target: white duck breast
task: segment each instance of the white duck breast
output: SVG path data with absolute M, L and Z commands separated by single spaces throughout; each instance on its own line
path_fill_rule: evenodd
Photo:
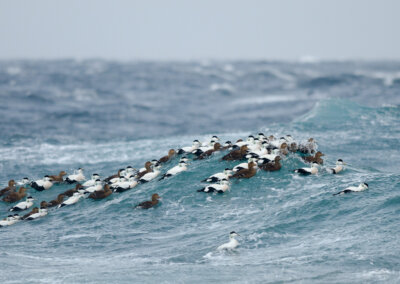
M 330 169 L 330 170 L 332 174 L 336 174 L 340 172 L 345 168 L 342 166 L 346 164 L 342 161 L 344 160 L 339 159 L 336 163 L 336 166 L 334 168 Z
M 34 220 L 39 218 L 42 217 L 46 216 L 48 213 L 47 209 L 39 209 L 39 212 L 37 213 L 35 213 L 29 216 L 26 220 Z
M 92 175 L 91 179 L 82 184 L 84 187 L 88 187 L 93 186 L 96 184 L 96 180 L 100 179 L 100 176 L 98 175 L 94 175 L 96 174 Z
M 166 174 L 168 176 L 176 175 L 177 174 L 184 171 L 187 171 L 187 167 L 186 163 L 182 162 L 180 163 L 178 163 L 180 164 L 168 170 Z
M 19 221 L 21 217 L 17 215 L 11 216 L 13 215 L 11 215 L 6 218 L 2 220 L 0 220 L 0 227 L 3 227 L 12 225 Z
M 118 185 L 113 185 L 114 191 L 115 192 L 123 192 L 130 189 L 134 188 L 138 183 L 136 179 L 132 178 L 129 179 L 129 180 L 116 184 Z
M 198 192 L 213 193 L 213 192 L 222 193 L 226 192 L 230 187 L 228 182 L 226 181 L 228 180 L 223 180 L 219 185 L 218 183 L 207 186 L 201 189 L 197 190 Z
M 358 187 L 352 186 L 351 187 L 347 187 L 346 189 L 332 195 L 339 195 L 354 192 L 360 192 L 365 190 L 369 187 L 367 183 L 361 183 Z
M 238 234 L 234 232 L 231 232 L 230 235 L 230 240 L 229 242 L 222 245 L 217 248 L 219 250 L 232 250 L 236 248 L 239 244 L 239 242 L 234 238 L 239 235 Z
M 33 206 L 33 198 L 27 198 L 27 200 L 19 203 L 17 204 L 8 211 L 22 211 L 27 209 Z
M 316 164 L 314 163 L 311 168 L 304 168 L 296 169 L 294 172 L 304 175 L 318 174 L 316 173 L 318 173 L 318 169 Z
M 232 171 L 228 169 L 227 168 L 224 172 L 218 173 L 215 174 L 204 180 L 202 181 L 209 182 L 217 182 L 222 180 L 223 179 L 227 179 L 232 175 Z
M 66 182 L 71 183 L 77 182 L 81 182 L 81 181 L 85 180 L 85 176 L 83 174 L 83 170 L 81 169 L 79 169 L 77 174 L 74 174 L 70 175 L 66 178 Z
M 77 192 L 72 195 L 74 196 L 72 196 L 59 205 L 58 208 L 71 205 L 77 203 L 83 196 L 83 194 L 79 192 Z
M 154 172 L 150 172 L 144 175 L 139 181 L 142 183 L 148 182 L 156 178 L 160 173 L 160 171 L 158 167 L 155 167 L 153 171 Z
M 53 184 L 50 179 L 49 177 L 46 177 L 40 180 L 35 181 L 31 183 L 31 187 L 38 191 L 48 190 L 49 188 L 53 186 Z
M 97 180 L 95 185 L 91 187 L 86 188 L 85 191 L 91 193 L 96 192 L 94 191 L 99 191 L 103 189 L 102 182 L 99 180 Z
M 244 163 L 241 163 L 235 166 L 232 170 L 233 172 L 237 172 L 243 169 L 248 169 L 248 162 Z

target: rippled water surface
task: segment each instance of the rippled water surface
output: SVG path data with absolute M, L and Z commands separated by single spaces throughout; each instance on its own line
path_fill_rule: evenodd
M 201 180 L 239 162 L 220 162 L 223 152 L 201 161 L 190 161 L 188 171 L 172 178 L 140 185 L 128 192 L 113 195 L 102 201 L 84 200 L 72 206 L 50 211 L 47 217 L 30 222 L 24 221 L 0 230 L 0 279 L 1 283 L 38 282 L 85 282 L 100 283 L 167 282 L 202 283 L 206 282 L 249 283 L 297 282 L 333 283 L 400 282 L 399 216 L 400 212 L 400 62 L 325 62 L 312 64 L 281 62 L 194 62 L 179 63 L 84 61 L 0 61 L 0 184 L 4 187 L 11 178 L 18 180 L 25 176 L 35 179 L 64 170 L 70 173 L 79 167 L 84 167 L 86 178 L 96 171 L 104 177 L 125 166 L 142 167 L 145 161 L 165 155 L 169 149 L 189 146 L 194 139 L 205 141 L 215 134 L 223 140 L 236 140 L 261 131 L 278 137 L 289 134 L 301 141 L 314 136 L 325 155 L 325 167 L 333 166 L 338 157 L 347 162 L 346 170 L 338 175 L 328 174 L 323 168 L 317 176 L 299 177 L 291 171 L 304 165 L 297 155 L 288 155 L 280 172 L 260 172 L 252 179 L 232 182 L 231 190 L 223 195 L 209 195 L 195 191 L 203 186 Z M 35 206 L 42 200 L 51 200 L 71 186 L 58 185 L 45 192 L 28 191 L 36 198 Z M 228 233 L 233 230 L 240 234 L 238 250 L 231 252 L 217 252 L 216 247 L 228 240 Z M 137 210 L 132 207 L 156 192 L 162 196 L 162 204 L 151 210 Z M 366 181 L 370 188 L 364 192 L 333 197 L 332 193 Z M 10 205 L 0 201 L 0 217 L 7 217 Z M 162 168 L 163 173 L 178 162 L 174 160 Z

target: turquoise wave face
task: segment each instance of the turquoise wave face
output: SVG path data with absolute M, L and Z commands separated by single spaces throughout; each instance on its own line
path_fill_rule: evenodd
M 79 167 L 84 167 L 86 177 L 97 171 L 103 178 L 126 166 L 142 167 L 145 161 L 165 155 L 169 149 L 190 145 L 194 139 L 205 141 L 215 134 L 223 140 L 233 141 L 261 131 L 278 137 L 288 134 L 303 142 L 310 137 L 316 138 L 320 150 L 325 153 L 324 167 L 329 168 L 340 158 L 348 164 L 342 173 L 333 175 L 322 169 L 317 176 L 301 177 L 291 171 L 305 165 L 297 155 L 290 155 L 282 161 L 283 168 L 278 172 L 259 172 L 252 179 L 231 182 L 231 190 L 221 195 L 196 192 L 205 185 L 200 180 L 240 162 L 221 162 L 223 152 L 202 161 L 189 161 L 188 171 L 162 181 L 153 181 L 121 194 L 114 194 L 101 202 L 85 199 L 73 206 L 50 210 L 48 216 L 35 221 L 24 221 L 0 230 L 1 271 L 0 280 L 4 283 L 16 280 L 58 282 L 237 282 L 267 282 L 285 281 L 326 283 L 349 282 L 361 283 L 382 281 L 395 282 L 400 278 L 398 252 L 399 178 L 400 157 L 398 150 L 400 135 L 400 109 L 388 94 L 388 103 L 371 104 L 375 99 L 368 92 L 349 99 L 332 96 L 339 87 L 349 92 L 352 87 L 369 83 L 382 86 L 387 94 L 397 87 L 395 78 L 389 85 L 379 78 L 372 79 L 366 75 L 349 76 L 343 75 L 335 80 L 312 80 L 296 70 L 316 70 L 322 72 L 336 68 L 352 73 L 354 68 L 338 64 L 314 66 L 276 64 L 276 71 L 295 70 L 288 74 L 304 82 L 285 94 L 256 96 L 246 99 L 238 94 L 240 88 L 262 92 L 262 88 L 283 90 L 288 77 L 262 71 L 267 64 L 232 64 L 237 71 L 244 69 L 246 79 L 258 83 L 250 86 L 246 81 L 241 88 L 233 81 L 234 91 L 227 85 L 215 85 L 208 90 L 214 96 L 228 97 L 237 112 L 227 115 L 229 107 L 220 104 L 222 114 L 233 117 L 238 126 L 215 132 L 213 128 L 176 131 L 166 125 L 150 120 L 147 133 L 140 139 L 126 136 L 118 140 L 117 131 L 123 133 L 129 123 L 113 121 L 114 128 L 103 127 L 83 114 L 92 128 L 99 127 L 83 138 L 78 134 L 75 141 L 71 129 L 65 128 L 58 132 L 57 127 L 44 129 L 38 136 L 36 128 L 25 128 L 27 139 L 22 133 L 3 136 L 0 148 L 0 179 L 2 186 L 11 178 L 19 179 L 25 176 L 35 179 L 64 170 L 70 173 Z M 292 93 L 312 84 L 330 95 L 313 99 L 309 110 L 298 105 L 309 102 Z M 35 205 L 44 200 L 51 200 L 71 186 L 60 185 L 43 192 L 28 191 L 35 197 Z M 144 65 L 143 76 L 148 84 L 153 83 L 149 72 L 162 73 L 168 79 L 171 65 Z M 232 252 L 220 252 L 215 249 L 227 241 L 232 230 L 240 234 L 238 249 Z M 132 208 L 141 201 L 148 200 L 154 192 L 162 196 L 161 204 L 151 210 L 140 210 Z M 363 192 L 337 196 L 331 195 L 349 186 L 356 186 L 361 182 L 367 182 L 370 188 Z M 266 112 L 281 112 L 288 120 L 270 120 L 257 114 L 262 108 Z M 213 79 L 223 73 L 223 66 L 203 67 L 208 73 L 202 76 Z M 202 85 L 189 72 L 188 79 L 181 82 L 195 89 Z M 204 118 L 211 126 L 219 113 L 215 105 L 211 114 L 204 112 Z M 48 66 L 59 71 L 57 64 L 73 71 L 77 63 L 53 63 Z M 131 65 L 106 66 L 111 70 L 130 71 Z M 0 202 L 1 217 L 7 216 L 10 205 Z M 175 106 L 175 112 L 185 109 L 186 99 L 182 98 Z M 178 163 L 176 159 L 162 167 L 162 174 Z M 164 82 L 166 90 L 172 88 L 176 79 Z M 166 132 L 153 133 L 153 123 L 156 129 L 167 128 Z M 65 76 L 51 78 L 62 85 Z M 51 139 L 45 135 L 46 129 L 57 136 Z M 378 67 L 364 67 L 371 75 Z M 62 123 L 68 120 L 54 118 L 53 122 Z M 18 128 L 16 124 L 6 126 L 1 129 Z M 138 85 L 134 88 L 149 88 L 149 85 Z M 192 65 L 177 65 L 184 70 Z M 185 120 L 191 125 L 190 119 L 184 115 Z M 55 111 L 45 109 L 47 115 Z M 63 139 L 67 129 L 69 138 Z M 102 137 L 95 136 L 101 129 Z M 171 130 L 177 135 L 166 135 Z M 138 131 L 135 121 L 132 128 Z M 78 67 L 76 81 L 81 71 Z

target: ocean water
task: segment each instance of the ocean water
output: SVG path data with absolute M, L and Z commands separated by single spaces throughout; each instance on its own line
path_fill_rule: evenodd
M 252 179 L 232 182 L 231 191 L 221 195 L 198 193 L 203 178 L 239 163 L 219 161 L 224 152 L 205 160 L 190 162 L 188 171 L 171 178 L 140 185 L 128 192 L 113 195 L 102 201 L 84 200 L 72 206 L 50 211 L 46 217 L 33 221 L 24 221 L 0 230 L 0 283 L 7 283 L 200 283 L 211 282 L 234 283 L 351 283 L 400 282 L 400 225 L 400 62 L 320 62 L 312 63 L 259 61 L 205 62 L 119 62 L 99 60 L 62 60 L 58 61 L 0 61 L 0 184 L 4 187 L 9 179 L 38 178 L 64 170 L 70 173 L 79 167 L 84 167 L 86 178 L 95 171 L 105 177 L 126 166 L 142 167 L 145 161 L 165 155 L 169 149 L 189 146 L 194 139 L 205 141 L 215 134 L 223 140 L 234 140 L 262 132 L 280 137 L 289 133 L 300 142 L 312 137 L 316 139 L 328 167 L 341 157 L 348 165 L 343 173 L 332 175 L 323 170 L 316 176 L 300 177 L 291 171 L 304 165 L 297 155 L 288 155 L 280 172 L 260 172 Z M 42 200 L 51 200 L 71 186 L 58 185 L 45 192 L 28 191 L 36 198 L 35 206 Z M 232 229 L 240 234 L 240 246 L 233 252 L 219 252 L 215 249 L 227 240 Z M 149 198 L 154 193 L 162 195 L 161 205 L 149 210 L 132 209 L 134 205 Z M 331 196 L 336 192 L 361 182 L 369 183 L 368 191 L 340 196 Z M 0 201 L 0 217 L 7 217 L 10 205 Z M 174 160 L 162 168 L 162 173 L 178 162 Z

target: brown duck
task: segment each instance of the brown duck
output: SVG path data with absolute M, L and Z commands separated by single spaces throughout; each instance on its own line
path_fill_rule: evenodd
M 10 180 L 8 183 L 8 186 L 4 188 L 0 191 L 0 196 L 2 196 L 6 194 L 8 192 L 13 191 L 17 188 L 15 186 L 15 182 L 14 180 Z
M 47 209 L 48 207 L 48 203 L 46 201 L 42 201 L 40 204 L 40 208 L 43 209 Z
M 21 218 L 22 220 L 26 219 L 32 215 L 39 212 L 39 208 L 38 207 L 34 207 L 31 212 L 30 212 L 26 214 Z
M 319 151 L 314 155 L 316 156 L 310 156 L 302 157 L 304 161 L 311 163 L 315 162 L 316 163 L 320 164 L 321 166 L 323 163 L 323 159 L 321 157 L 325 155 L 321 152 Z
M 51 175 L 49 176 L 52 181 L 55 182 L 59 183 L 64 181 L 63 179 L 63 175 L 64 177 L 67 173 L 64 171 L 62 171 L 58 174 L 60 175 Z
M 150 201 L 146 201 L 142 202 L 135 207 L 137 208 L 148 209 L 158 204 L 159 202 L 160 196 L 157 194 L 153 194 L 152 196 L 152 200 Z
M 214 144 L 214 148 L 206 151 L 201 154 L 197 159 L 203 159 L 208 157 L 212 155 L 213 153 L 222 149 L 221 144 L 217 142 L 217 143 Z
M 137 175 L 137 178 L 138 180 L 146 174 L 150 172 L 153 172 L 153 169 L 151 167 L 152 163 L 149 161 L 148 160 L 145 164 L 145 170 L 141 172 L 140 171 Z
M 244 145 L 239 148 L 241 149 L 234 150 L 229 153 L 222 158 L 222 160 L 226 160 L 231 161 L 244 159 L 246 155 L 248 149 L 247 145 Z
M 104 182 L 108 182 L 112 179 L 117 178 L 121 177 L 120 176 L 121 171 L 125 170 L 123 169 L 119 169 L 117 173 L 117 174 L 112 175 L 108 177 L 105 179 L 104 178 Z
M 63 193 L 61 194 L 68 197 L 74 196 L 72 195 L 80 189 L 80 188 L 84 188 L 83 187 L 81 184 L 77 183 L 74 189 L 70 189 L 66 191 Z
M 254 176 L 256 174 L 257 170 L 256 164 L 254 162 L 250 162 L 249 164 L 248 162 L 248 169 L 243 169 L 239 171 L 230 177 L 231 178 L 250 178 Z
M 265 171 L 277 171 L 281 169 L 281 165 L 280 162 L 281 158 L 278 156 L 276 156 L 274 160 L 274 163 L 270 162 L 260 166 L 260 170 L 261 169 Z
M 165 163 L 169 161 L 171 159 L 176 155 L 176 151 L 174 149 L 170 149 L 168 153 L 169 154 L 159 159 L 158 163 Z
M 23 187 L 22 187 L 17 191 L 19 192 L 13 191 L 8 193 L 8 195 L 3 198 L 3 201 L 11 203 L 21 200 L 22 198 L 26 196 L 26 193 L 25 193 L 27 189 Z
M 49 208 L 54 207 L 60 204 L 64 201 L 64 196 L 63 194 L 59 194 L 57 198 L 57 199 L 51 201 L 47 203 L 47 207 L 45 208 Z
M 288 155 L 289 152 L 287 143 L 282 143 L 280 147 L 280 153 L 285 156 Z
M 106 198 L 107 197 L 112 194 L 112 192 L 108 184 L 105 184 L 103 190 L 97 191 L 96 191 L 92 193 L 88 196 L 89 198 L 97 200 Z

